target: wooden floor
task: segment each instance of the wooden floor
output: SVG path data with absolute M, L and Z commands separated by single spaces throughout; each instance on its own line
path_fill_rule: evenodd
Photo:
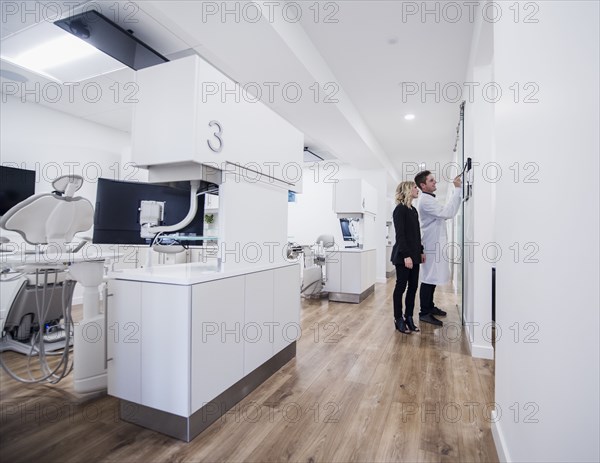
M 0 462 L 32 461 L 49 462 L 107 461 L 118 462 L 149 461 L 266 462 L 389 462 L 479 462 L 498 461 L 490 429 L 490 414 L 494 398 L 494 362 L 471 359 L 464 339 L 457 330 L 459 319 L 453 294 L 437 290 L 436 304 L 449 311 L 444 329 L 423 324 L 421 334 L 404 335 L 394 330 L 391 298 L 395 281 L 388 278 L 388 284 L 377 284 L 375 293 L 359 305 L 310 301 L 302 301 L 302 333 L 296 357 L 191 443 L 185 443 L 119 420 L 116 399 L 103 394 L 80 396 L 74 393 L 70 377 L 57 386 L 45 385 L 30 386 L 17 383 L 1 372 Z M 12 365 L 24 364 L 22 356 L 8 354 Z

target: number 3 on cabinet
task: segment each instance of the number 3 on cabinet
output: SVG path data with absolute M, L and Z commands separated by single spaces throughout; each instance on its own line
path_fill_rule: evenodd
M 213 120 L 208 123 L 209 127 L 213 127 L 215 126 L 219 129 L 213 133 L 214 137 L 218 140 L 218 147 L 213 146 L 211 142 L 211 140 L 207 140 L 207 143 L 209 147 L 213 152 L 217 153 L 221 152 L 221 151 L 223 147 L 223 141 L 221 137 L 222 135 L 223 130 L 220 123 L 215 120 Z

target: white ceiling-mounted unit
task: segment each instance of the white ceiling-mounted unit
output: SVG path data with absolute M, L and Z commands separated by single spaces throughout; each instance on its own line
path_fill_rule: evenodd
M 337 159 L 330 152 L 314 149 L 308 147 L 304 147 L 304 162 L 318 162 Z
M 84 41 L 136 71 L 142 69 L 169 61 L 168 59 L 135 37 L 132 32 L 124 29 L 97 11 L 91 10 L 55 22 L 54 24 L 71 34 Z

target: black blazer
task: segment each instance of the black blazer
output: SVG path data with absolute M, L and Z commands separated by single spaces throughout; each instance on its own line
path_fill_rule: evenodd
M 409 208 L 402 204 L 398 204 L 393 212 L 393 220 L 395 231 L 395 243 L 392 250 L 391 261 L 394 265 L 403 265 L 405 257 L 411 257 L 413 264 L 419 264 L 421 261 L 421 255 L 424 251 L 421 241 L 421 234 L 418 213 L 415 207 Z

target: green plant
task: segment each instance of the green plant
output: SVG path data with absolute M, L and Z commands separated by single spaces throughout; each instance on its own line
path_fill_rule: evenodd
M 213 224 L 214 222 L 214 214 L 205 214 L 204 219 L 205 219 L 205 223 L 209 224 Z

